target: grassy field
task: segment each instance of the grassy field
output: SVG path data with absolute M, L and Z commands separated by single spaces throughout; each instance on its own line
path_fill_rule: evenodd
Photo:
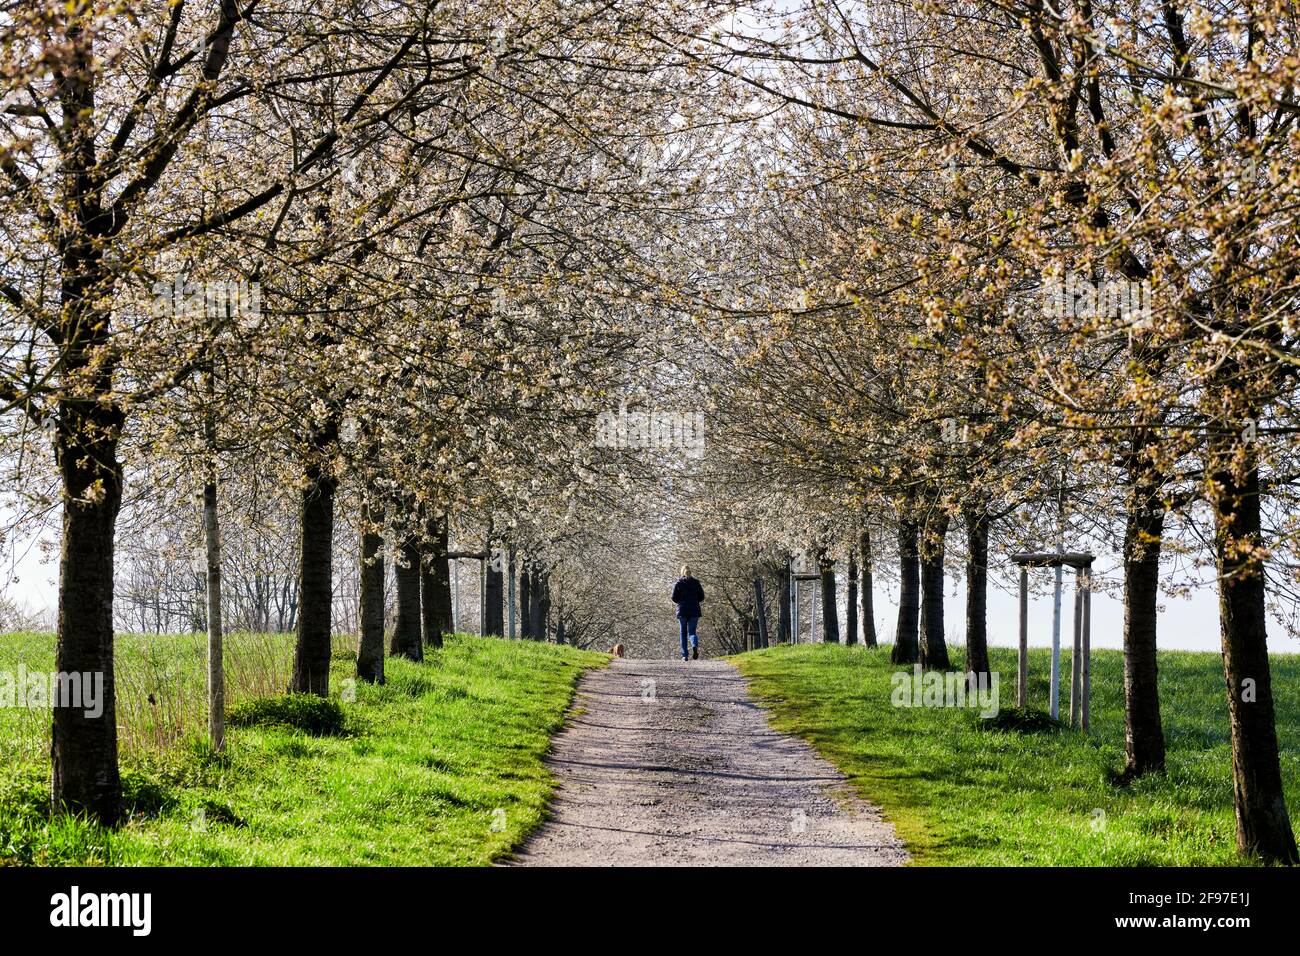
M 233 635 L 228 638 L 230 713 L 252 724 L 230 729 L 226 753 L 214 756 L 203 743 L 203 638 L 186 634 L 172 637 L 123 636 L 116 647 L 123 778 L 131 820 L 113 832 L 68 818 L 49 819 L 48 710 L 0 709 L 0 864 L 298 865 L 440 865 L 488 863 L 508 852 L 541 820 L 553 784 L 542 763 L 551 735 L 561 727 L 579 673 L 608 659 L 601 655 L 542 644 L 456 636 L 422 665 L 390 659 L 387 684 L 380 688 L 351 681 L 355 658 L 348 641 L 339 640 L 332 676 L 333 698 L 325 707 L 289 708 L 271 698 L 287 685 L 293 639 L 286 635 Z M 0 635 L 0 671 L 52 669 L 54 639 L 48 635 Z M 304 715 L 328 718 L 314 733 L 302 729 Z
M 755 692 L 773 711 L 777 728 L 802 735 L 848 776 L 858 792 L 881 806 L 920 863 L 982 865 L 1232 865 L 1240 862 L 1235 853 L 1231 761 L 1221 660 L 1215 653 L 1165 652 L 1160 655 L 1161 706 L 1168 751 L 1167 774 L 1122 788 L 1111 781 L 1123 762 L 1122 656 L 1117 650 L 1093 652 L 1092 728 L 1088 735 L 1066 730 L 1028 732 L 984 729 L 974 711 L 953 709 L 892 707 L 890 649 L 808 645 L 751 652 L 733 659 L 751 680 Z M 1275 655 L 1271 663 L 1283 768 L 1293 822 L 1300 819 L 1300 655 Z M 1030 706 L 1047 707 L 1049 659 L 1047 650 L 1030 650 Z M 1001 673 L 1000 694 L 1003 707 L 1015 704 L 1015 650 L 992 649 L 992 668 Z M 1068 700 L 1069 654 L 1065 654 L 1063 708 Z

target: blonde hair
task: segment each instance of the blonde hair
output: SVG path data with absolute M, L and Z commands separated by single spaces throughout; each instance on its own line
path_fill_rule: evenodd
M 688 564 L 683 564 L 681 570 L 681 577 L 689 577 L 691 573 L 690 568 Z

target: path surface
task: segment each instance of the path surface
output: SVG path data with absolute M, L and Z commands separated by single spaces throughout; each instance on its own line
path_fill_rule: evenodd
M 548 764 L 559 781 L 551 819 L 538 830 L 515 859 L 516 865 L 900 865 L 908 859 L 892 828 L 873 808 L 849 797 L 842 775 L 801 740 L 772 730 L 763 711 L 750 699 L 746 682 L 732 665 L 719 661 L 615 660 L 608 669 L 588 672 L 580 681 L 575 714 L 556 740 Z

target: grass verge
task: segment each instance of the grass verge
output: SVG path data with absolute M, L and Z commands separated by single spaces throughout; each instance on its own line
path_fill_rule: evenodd
M 880 806 L 920 864 L 969 865 L 1236 865 L 1231 760 L 1222 667 L 1218 654 L 1168 651 L 1159 656 L 1162 714 L 1168 750 L 1166 774 L 1120 786 L 1113 779 L 1123 763 L 1122 656 L 1119 651 L 1094 651 L 1092 673 L 1092 726 L 1089 733 L 1054 729 L 1023 716 L 992 730 L 970 709 L 892 707 L 890 649 L 804 644 L 752 652 L 733 658 L 781 730 L 802 736 L 845 773 L 859 794 Z M 1292 816 L 1300 813 L 1300 655 L 1273 655 L 1272 672 L 1283 773 Z M 994 647 L 990 665 L 1003 676 L 998 688 L 1004 709 L 1015 701 L 1015 650 Z M 1047 650 L 1030 650 L 1030 705 L 1046 707 L 1049 659 Z M 1069 653 L 1064 654 L 1063 710 L 1068 707 Z
M 121 762 L 129 821 L 111 831 L 75 819 L 48 816 L 49 762 L 32 753 L 41 725 L 48 725 L 48 711 L 0 710 L 0 865 L 482 865 L 508 854 L 542 819 L 554 783 L 542 762 L 552 734 L 561 728 L 579 674 L 608 660 L 604 655 L 524 641 L 455 636 L 421 665 L 391 658 L 384 687 L 349 682 L 355 663 L 344 653 L 331 672 L 334 696 L 326 706 L 307 706 L 296 698 L 251 698 L 231 706 L 241 725 L 230 728 L 226 753 L 215 755 L 192 732 L 158 747 L 129 747 Z M 117 668 L 122 687 L 146 692 L 144 673 L 156 669 L 185 684 L 203 664 L 192 635 L 119 642 Z M 29 671 L 52 668 L 53 638 L 48 635 L 0 636 L 0 671 L 22 662 Z M 127 719 L 140 708 L 130 699 L 122 710 Z M 230 637 L 238 656 L 241 636 Z

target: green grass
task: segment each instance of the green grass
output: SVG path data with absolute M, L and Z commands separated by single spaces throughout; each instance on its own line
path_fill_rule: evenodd
M 859 794 L 880 805 L 920 864 L 1005 865 L 1236 865 L 1231 760 L 1221 660 L 1215 653 L 1167 652 L 1160 654 L 1161 706 L 1168 751 L 1166 774 L 1121 787 L 1111 781 L 1123 762 L 1122 655 L 1117 651 L 1094 651 L 1092 678 L 1092 725 L 1090 733 L 1025 726 L 1025 721 L 1004 721 L 1009 730 L 983 729 L 975 712 L 954 709 L 892 707 L 890 649 L 810 645 L 756 651 L 732 658 L 751 681 L 756 696 L 771 708 L 776 728 L 801 735 L 845 773 Z M 1300 655 L 1274 655 L 1272 669 L 1283 772 L 1293 821 L 1300 818 Z M 1030 706 L 1047 707 L 1048 651 L 1030 650 Z M 1015 702 L 1015 650 L 993 648 L 991 666 L 1002 675 L 999 691 L 1004 707 Z M 1063 663 L 1063 712 L 1068 714 L 1069 653 Z
M 226 753 L 214 756 L 203 742 L 203 637 L 183 635 L 172 637 L 125 636 L 117 644 L 123 779 L 130 820 L 112 832 L 68 817 L 49 818 L 48 712 L 0 708 L 0 864 L 215 865 L 482 865 L 508 854 L 542 819 L 554 783 L 542 763 L 551 735 L 561 727 L 579 674 L 608 660 L 602 655 L 532 642 L 455 636 L 421 665 L 390 658 L 387 684 L 379 688 L 353 681 L 354 657 L 341 639 L 331 681 L 334 696 L 325 704 L 269 695 L 286 686 L 293 641 L 284 635 L 233 635 L 227 640 L 236 665 L 231 679 L 230 728 Z M 0 636 L 0 670 L 52 668 L 54 639 L 47 635 Z

